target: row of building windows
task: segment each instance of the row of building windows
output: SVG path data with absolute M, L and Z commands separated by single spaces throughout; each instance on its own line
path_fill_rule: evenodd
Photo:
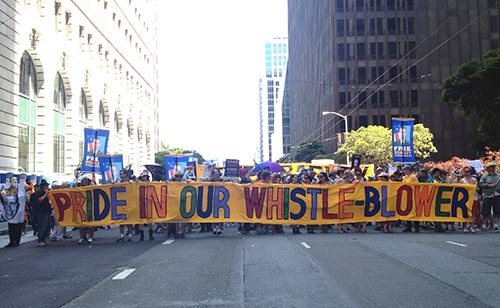
M 20 109 L 19 114 L 19 143 L 18 150 L 19 166 L 25 170 L 31 172 L 35 170 L 35 143 L 36 129 L 37 77 L 34 62 L 30 55 L 25 51 L 21 59 L 20 69 L 19 90 Z M 53 104 L 53 126 L 54 130 L 53 137 L 53 172 L 61 173 L 65 172 L 64 168 L 65 164 L 66 124 L 66 111 L 67 105 L 66 86 L 62 76 L 58 71 L 54 81 Z M 79 112 L 78 116 L 81 133 L 79 139 L 79 154 L 83 157 L 83 129 L 87 124 L 89 113 L 88 96 L 82 87 L 80 94 L 78 110 Z M 98 118 L 100 127 L 105 128 L 108 123 L 106 123 L 107 116 L 103 101 L 99 103 L 99 111 Z M 115 111 L 114 118 L 115 132 L 120 134 L 121 126 L 117 110 Z M 127 121 L 127 129 L 128 137 L 131 138 L 133 134 L 133 128 L 129 118 Z M 141 126 L 137 125 L 137 138 L 140 143 L 143 138 L 143 132 Z M 148 145 L 150 141 L 146 132 L 146 141 Z
M 362 85 L 374 82 L 380 84 L 384 84 L 388 82 L 394 83 L 398 82 L 418 82 L 419 78 L 417 72 L 417 66 L 412 66 L 408 67 L 395 66 L 388 68 L 381 66 L 374 66 L 372 67 L 359 67 L 355 70 L 356 74 L 355 76 L 351 74 L 351 68 L 338 68 L 338 79 L 339 85 L 355 84 Z
M 336 20 L 336 30 L 337 36 L 358 36 L 391 35 L 415 35 L 415 17 L 390 17 L 388 18 L 375 18 L 339 19 Z
M 343 92 L 339 92 L 339 107 L 342 108 L 347 107 L 351 109 L 355 107 L 363 109 L 368 108 L 393 108 L 408 107 L 417 108 L 419 105 L 419 98 L 417 90 L 410 90 L 402 91 L 393 90 L 389 91 L 384 91 L 370 92 L 364 91 L 359 93 Z M 355 97 L 356 97 L 354 105 L 350 100 Z M 355 95 L 352 98 L 351 95 Z
M 369 121 L 369 116 L 365 115 L 361 115 L 357 117 L 357 127 L 366 127 L 369 125 L 378 125 L 388 127 L 390 126 L 390 123 L 387 123 L 387 119 L 386 115 L 372 115 L 371 118 L 371 124 Z M 413 115 L 408 115 L 408 117 L 414 118 L 415 122 L 415 123 L 419 123 L 419 115 L 417 114 L 411 114 Z M 348 122 L 349 130 L 351 130 L 353 126 L 353 122 L 352 124 L 353 117 L 349 116 L 348 118 Z M 389 119 L 402 117 L 401 116 L 403 115 L 390 115 Z M 343 132 L 345 131 L 344 127 L 343 124 L 340 128 L 342 133 Z
M 389 11 L 403 10 L 414 11 L 414 0 L 336 0 L 336 12 L 354 12 L 373 11 L 377 11 L 381 12 L 386 10 Z
M 417 56 L 416 51 L 416 41 L 406 41 L 404 42 L 390 42 L 386 43 L 382 42 L 362 43 L 341 43 L 337 44 L 337 60 L 343 61 L 352 60 L 369 60 L 376 59 L 380 60 L 387 59 L 398 59 L 403 57 L 407 57 L 410 59 L 416 59 Z

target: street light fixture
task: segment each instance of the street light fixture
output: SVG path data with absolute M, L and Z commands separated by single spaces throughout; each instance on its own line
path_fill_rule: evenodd
M 324 116 L 330 114 L 336 115 L 342 118 L 344 118 L 343 119 L 345 123 L 345 137 L 347 137 L 348 131 L 348 125 L 347 116 L 336 112 L 330 111 L 323 111 L 322 114 Z M 349 159 L 347 152 L 346 151 L 346 155 L 347 165 L 349 165 L 350 164 Z

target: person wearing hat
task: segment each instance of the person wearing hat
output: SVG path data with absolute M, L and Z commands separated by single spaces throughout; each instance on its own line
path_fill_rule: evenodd
M 402 170 L 403 170 L 404 176 L 402 182 L 405 183 L 417 183 L 419 182 L 417 177 L 413 174 L 413 167 L 410 165 L 405 165 Z M 406 228 L 402 231 L 405 232 L 412 232 L 412 228 L 414 225 L 415 233 L 419 233 L 420 226 L 420 222 L 418 221 L 413 222 L 411 221 L 407 221 L 406 224 Z
M 479 187 L 482 188 L 483 203 L 482 214 L 484 222 L 490 222 L 490 225 L 493 224 L 494 231 L 497 233 L 499 232 L 498 224 L 500 216 L 500 174 L 496 172 L 496 162 L 488 162 L 486 165 L 486 173 L 480 178 L 479 183 Z M 493 216 L 491 215 L 493 210 Z
M 46 238 L 48 237 L 50 230 L 50 221 L 52 208 L 48 198 L 49 185 L 47 181 L 42 180 L 40 184 L 40 188 L 35 193 L 36 203 L 35 205 L 37 210 L 38 228 L 37 233 L 38 235 L 37 246 L 42 247 L 47 246 Z

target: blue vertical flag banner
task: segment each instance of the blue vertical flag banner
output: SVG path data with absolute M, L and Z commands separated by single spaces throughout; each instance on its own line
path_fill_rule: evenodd
M 100 173 L 101 171 L 98 156 L 107 154 L 107 146 L 109 138 L 109 131 L 97 129 L 85 128 L 84 131 L 84 147 L 82 164 L 81 169 L 82 172 Z
M 416 161 L 414 149 L 414 141 L 413 137 L 414 119 L 412 118 L 392 118 L 392 141 L 393 163 L 415 163 Z
M 120 172 L 123 168 L 123 155 L 99 155 L 98 158 L 100 166 L 100 169 L 102 177 L 102 184 L 116 183 L 121 181 Z
M 189 166 L 193 166 L 194 161 L 195 162 L 193 154 L 183 154 L 173 155 L 168 154 L 165 155 L 166 175 L 166 180 L 169 181 L 174 177 L 175 173 L 179 172 L 179 171 L 185 174 L 187 170 L 185 169 Z

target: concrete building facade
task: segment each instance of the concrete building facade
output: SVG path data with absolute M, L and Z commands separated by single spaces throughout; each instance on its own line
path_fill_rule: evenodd
M 284 145 L 283 138 L 283 116 L 282 118 L 285 81 L 288 53 L 288 43 L 287 38 L 276 38 L 265 44 L 265 76 L 259 80 L 259 129 L 260 133 L 259 138 L 259 157 L 260 161 L 275 161 L 282 157 Z
M 475 126 L 461 114 L 439 102 L 442 82 L 463 63 L 480 58 L 489 50 L 500 46 L 499 20 L 499 0 L 326 0 L 310 1 L 288 0 L 289 28 L 289 61 L 292 146 L 315 140 L 321 140 L 329 151 L 334 151 L 341 141 L 345 127 L 342 117 L 330 114 L 322 115 L 323 111 L 334 111 L 347 117 L 349 130 L 369 125 L 382 125 L 390 128 L 392 117 L 411 117 L 431 130 L 435 137 L 434 142 L 439 152 L 434 159 L 447 159 L 452 156 L 471 156 L 475 154 L 474 144 Z
M 108 154 L 123 154 L 125 165 L 131 164 L 133 169 L 139 170 L 143 164 L 154 162 L 154 153 L 159 149 L 159 113 L 157 91 L 156 5 L 154 1 L 82 0 L 0 0 L 0 170 L 42 174 L 55 177 L 72 175 L 81 162 L 83 153 L 83 128 L 89 127 L 109 130 Z

